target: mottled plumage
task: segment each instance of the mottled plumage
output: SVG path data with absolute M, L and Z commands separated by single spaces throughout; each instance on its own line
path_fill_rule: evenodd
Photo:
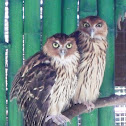
M 61 115 L 61 112 L 67 108 L 71 99 L 75 93 L 75 89 L 77 85 L 77 78 L 76 76 L 79 59 L 79 53 L 78 53 L 76 44 L 75 39 L 64 34 L 56 34 L 48 39 L 46 43 L 43 48 L 43 51 L 41 51 L 37 53 L 27 60 L 26 60 L 25 64 L 21 67 L 14 79 L 10 95 L 10 100 L 17 96 L 17 102 L 20 107 L 24 112 L 24 114 L 25 126 L 43 126 L 46 119 L 47 121 L 51 118 L 52 118 L 54 122 L 55 120 L 60 115 L 62 119 L 65 119 L 60 122 L 55 121 L 59 124 L 65 121 L 67 121 L 67 118 Z
M 69 36 L 73 36 L 75 37 L 77 42 L 78 48 L 80 55 L 80 64 L 78 70 L 78 85 L 73 100 L 74 104 L 78 103 L 82 103 L 85 104 L 90 110 L 90 107 L 93 107 L 92 101 L 93 102 L 97 99 L 99 95 L 99 91 L 103 80 L 104 73 L 106 61 L 106 57 L 107 41 L 106 39 L 108 31 L 107 30 L 107 26 L 105 22 L 100 18 L 96 16 L 90 16 L 80 20 L 78 30 L 76 31 L 72 34 Z

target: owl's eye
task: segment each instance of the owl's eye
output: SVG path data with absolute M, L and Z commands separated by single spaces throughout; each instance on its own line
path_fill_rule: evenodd
M 66 46 L 66 48 L 70 49 L 71 47 L 72 49 L 72 44 L 70 43 L 69 42 Z
M 99 23 L 95 26 L 98 27 L 102 27 L 102 23 Z
M 91 26 L 90 25 L 90 24 L 86 22 L 82 25 L 86 28 Z
M 53 47 L 55 48 L 59 48 L 59 44 L 57 42 L 53 42 Z

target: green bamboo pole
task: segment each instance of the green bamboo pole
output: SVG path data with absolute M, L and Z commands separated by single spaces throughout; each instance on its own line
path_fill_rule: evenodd
M 9 0 L 9 41 L 11 45 L 9 49 L 9 58 L 8 56 L 9 63 L 8 80 L 8 89 L 10 93 L 11 86 L 14 78 L 15 74 L 16 74 L 18 69 L 22 66 L 22 53 L 23 31 L 23 23 L 22 14 L 23 16 L 22 10 L 23 4 L 23 0 Z M 16 103 L 16 100 L 13 100 L 11 103 L 9 99 L 9 109 L 8 107 L 9 113 L 9 126 L 23 126 L 23 121 L 21 112 L 20 112 Z M 9 98 L 9 94 L 8 95 L 8 100 Z
M 79 13 L 80 19 L 84 18 L 88 16 L 95 15 L 93 16 L 97 15 L 97 0 L 79 0 L 79 6 L 80 4 L 79 9 Z M 79 117 L 81 117 L 81 125 L 84 126 L 98 126 L 98 111 L 96 108 L 96 110 L 88 114 L 83 114 Z
M 70 34 L 76 30 L 77 26 L 77 4 L 78 0 L 68 0 L 70 1 L 66 0 L 63 0 L 62 3 L 62 33 L 69 34 Z
M 117 24 L 119 19 L 120 19 L 121 17 L 123 22 L 126 12 L 126 0 L 115 0 L 115 7 L 116 5 L 115 11 L 115 15 L 116 25 L 117 27 Z
M 104 0 L 98 0 L 98 15 L 107 22 L 108 26 L 109 33 L 108 36 L 108 46 L 106 62 L 106 67 L 103 83 L 100 91 L 101 95 L 101 97 L 111 96 L 109 95 L 114 94 L 114 39 L 115 35 L 114 30 L 114 0 L 108 0 L 102 1 Z M 112 107 L 108 107 L 100 109 L 99 110 L 99 126 L 113 126 L 115 125 L 114 120 L 114 108 Z
M 70 1 L 66 0 L 63 0 L 62 3 L 62 22 L 61 26 L 62 24 L 62 30 L 61 28 L 62 33 L 69 34 L 70 34 L 76 30 L 77 26 L 77 4 L 78 0 L 68 0 Z M 71 121 L 71 123 L 68 123 L 68 126 L 77 126 L 78 122 L 77 118 L 73 118 Z
M 53 35 L 53 34 L 60 33 L 61 31 L 61 0 L 43 0 L 43 16 L 42 29 L 43 33 L 42 31 L 42 38 L 43 44 L 46 42 L 47 38 Z
M 87 16 L 92 16 L 90 15 L 94 16 L 97 15 L 97 0 L 79 0 L 79 13 L 80 19 L 81 19 Z
M 4 12 L 5 8 L 5 0 L 0 0 L 0 106 L 1 110 L 0 119 L 0 126 L 5 126 L 6 124 L 6 94 L 5 79 L 5 56 L 4 41 L 4 18 L 5 10 Z
M 25 15 L 24 22 L 24 32 L 25 48 L 25 59 L 26 59 L 34 54 L 38 51 L 39 51 L 41 46 L 40 45 L 40 0 L 25 0 L 24 3 L 24 17 Z

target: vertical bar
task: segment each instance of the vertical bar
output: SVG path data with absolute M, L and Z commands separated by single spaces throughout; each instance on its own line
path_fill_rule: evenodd
M 1 72 L 0 77 L 0 106 L 1 110 L 0 114 L 1 112 L 0 117 L 0 126 L 5 126 L 6 122 L 6 93 L 5 78 L 5 50 L 2 44 L 0 42 L 0 74 Z M 4 30 L 3 31 L 4 33 Z
M 88 16 L 92 16 L 90 15 L 95 16 L 97 15 L 97 0 L 79 0 L 79 11 L 80 19 L 87 17 Z
M 102 86 L 100 91 L 101 95 L 101 97 L 111 96 L 109 95 L 114 94 L 114 45 L 115 47 L 114 42 L 115 33 L 114 28 L 114 0 L 108 0 L 102 1 L 104 0 L 98 0 L 98 15 L 107 22 L 108 26 L 109 33 L 108 34 L 108 45 L 106 61 L 106 68 L 105 72 Z M 115 125 L 114 120 L 114 108 L 112 107 L 108 107 L 100 109 L 99 110 L 99 126 L 113 126 Z
M 84 18 L 88 16 L 95 15 L 93 16 L 97 15 L 97 0 L 79 0 L 79 13 L 80 19 Z M 98 126 L 98 110 L 97 109 L 92 112 L 87 114 L 83 114 L 79 117 L 81 117 L 81 125 L 84 126 Z
M 18 69 L 22 66 L 23 59 L 22 52 L 23 54 L 22 50 L 23 34 L 23 18 L 22 20 L 23 15 L 22 10 L 23 4 L 23 0 L 9 0 L 9 41 L 11 45 L 9 49 L 9 54 L 8 58 L 9 62 L 8 78 L 8 92 L 10 92 L 11 87 L 13 79 L 14 79 L 15 74 L 16 74 Z M 13 100 L 11 103 L 9 99 L 9 109 L 8 107 L 9 115 L 9 121 L 8 119 L 9 126 L 23 126 L 23 123 L 22 114 L 18 108 L 16 101 L 17 100 Z M 8 100 L 9 98 L 9 93 L 8 95 Z
M 5 0 L 0 0 L 0 43 L 4 43 L 4 22 L 5 8 Z
M 0 121 L 0 126 L 5 126 L 6 124 L 6 94 L 5 79 L 5 56 L 4 41 L 4 22 L 5 6 L 5 0 L 0 0 L 0 106 L 1 110 Z
M 24 21 L 24 32 L 25 48 L 25 57 L 26 59 L 34 54 L 38 51 L 39 51 L 41 46 L 40 45 L 40 0 L 24 0 L 24 18 L 25 16 Z
M 115 0 L 115 13 L 116 27 L 118 24 L 118 19 L 119 21 L 121 17 L 122 18 L 121 21 L 125 20 L 124 19 L 125 16 L 126 18 L 126 0 Z M 117 29 L 116 28 L 116 30 L 117 30 Z
M 43 0 L 43 16 L 42 29 L 43 33 L 42 31 L 42 37 L 43 45 L 46 41 L 46 39 L 54 34 L 62 32 L 61 31 L 61 0 Z
M 77 4 L 78 0 L 63 0 L 62 3 L 62 33 L 69 34 L 70 34 L 76 30 L 77 26 Z M 69 126 L 76 126 L 78 125 L 78 121 L 76 117 L 72 119 L 70 124 L 69 122 L 68 125 Z
M 69 34 L 70 34 L 76 30 L 77 26 L 77 4 L 78 0 L 68 0 L 70 1 L 66 0 L 63 0 L 62 3 L 62 33 Z

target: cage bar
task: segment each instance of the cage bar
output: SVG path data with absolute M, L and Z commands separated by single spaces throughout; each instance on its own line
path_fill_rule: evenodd
M 40 43 L 40 0 L 25 0 L 24 3 L 24 18 L 25 16 L 24 21 L 24 41 L 25 45 L 24 43 L 25 51 L 25 59 L 26 59 L 34 54 L 38 51 L 39 51 L 41 46 Z
M 61 0 L 43 0 L 43 15 L 42 30 L 42 38 L 43 44 L 45 43 L 48 37 L 52 36 L 52 35 L 57 33 L 61 33 Z
M 79 13 L 80 19 L 85 18 L 87 16 L 96 16 L 97 14 L 97 0 L 79 0 Z
M 122 22 L 126 17 L 126 1 L 125 0 L 121 0 L 120 2 L 120 0 L 116 0 L 115 3 L 115 14 L 116 26 L 120 24 L 119 23 L 118 21 Z M 116 30 L 117 30 L 117 29 L 116 28 Z M 120 30 L 121 30 L 121 29 L 120 28 Z
M 110 94 L 114 94 L 114 39 L 115 35 L 114 26 L 114 0 L 108 0 L 104 1 L 102 0 L 98 0 L 98 15 L 107 22 L 109 34 L 108 32 L 108 45 L 106 61 L 106 68 L 105 72 L 102 86 L 100 90 L 101 97 L 106 97 L 112 95 Z M 114 108 L 112 107 L 108 107 L 100 109 L 99 110 L 98 112 L 99 116 L 98 120 L 99 122 L 99 126 L 114 126 L 115 122 L 114 124 Z
M 63 0 L 62 3 L 62 33 L 69 34 L 70 34 L 76 30 L 77 26 L 77 4 L 78 0 L 68 0 L 70 1 L 66 0 Z
M 4 23 L 5 9 L 5 0 L 0 0 L 0 11 L 1 9 L 0 14 L 0 43 L 4 43 Z
M 115 15 L 116 25 L 117 27 L 118 20 L 123 21 L 124 19 L 125 17 L 126 19 L 126 1 L 124 0 L 115 0 Z
M 17 71 L 22 65 L 23 60 L 22 56 L 23 54 L 22 50 L 23 34 L 23 18 L 22 20 L 23 15 L 22 10 L 23 4 L 23 0 L 9 0 L 9 40 L 10 46 L 9 50 L 8 63 L 8 100 L 9 98 L 9 93 L 11 88 L 12 82 Z M 17 100 L 13 100 L 11 103 L 9 99 L 8 107 L 9 115 L 8 119 L 9 118 L 8 122 L 9 126 L 23 126 L 22 114 L 18 108 L 16 101 Z
M 1 71 L 0 78 L 0 106 L 1 110 L 0 121 L 0 126 L 5 126 L 6 122 L 6 94 L 5 79 L 5 55 L 4 40 L 4 22 L 5 6 L 5 0 L 0 0 L 0 73 Z

